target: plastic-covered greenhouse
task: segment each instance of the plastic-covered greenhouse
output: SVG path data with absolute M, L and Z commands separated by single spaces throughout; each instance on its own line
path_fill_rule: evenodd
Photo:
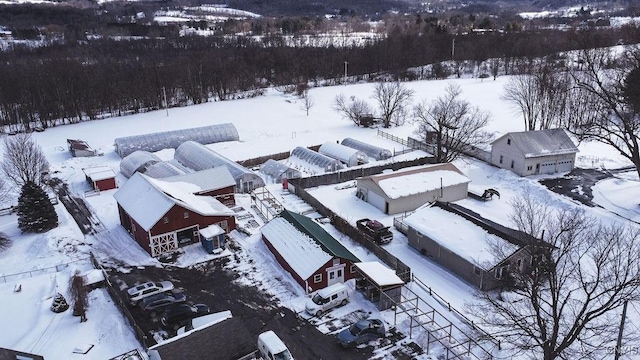
M 145 151 L 135 151 L 124 158 L 120 163 L 120 171 L 125 177 L 129 178 L 135 174 L 135 172 L 139 172 L 144 173 L 148 168 L 154 164 L 162 162 L 160 158 L 153 154 L 149 152 Z
M 284 164 L 279 162 L 272 159 L 270 159 L 260 166 L 260 172 L 264 174 L 268 177 L 272 179 L 277 183 L 282 183 L 283 179 L 288 179 L 297 178 L 301 177 L 301 174 L 298 170 L 291 168 Z
M 295 157 L 309 164 L 320 167 L 323 171 L 327 172 L 331 172 L 339 170 L 344 168 L 343 164 L 337 160 L 304 147 L 296 147 L 291 151 L 291 156 Z
M 163 132 L 153 133 L 126 137 L 116 138 L 115 141 L 116 152 L 123 158 L 136 151 L 141 150 L 154 152 L 170 148 L 176 148 L 185 141 L 196 141 L 203 144 L 208 144 L 227 141 L 239 141 L 239 136 L 237 130 L 234 125 L 230 123 L 202 127 Z
M 162 161 L 154 164 L 148 167 L 144 174 L 153 178 L 164 178 L 174 176 L 187 174 L 184 170 L 170 162 L 166 161 Z
M 358 140 L 351 138 L 345 138 L 341 144 L 348 147 L 358 150 L 362 151 L 370 157 L 379 160 L 384 160 L 392 157 L 392 153 L 388 150 L 383 148 L 368 144 Z
M 175 152 L 174 157 L 180 164 L 196 171 L 222 166 L 226 166 L 234 179 L 236 183 L 236 191 L 241 192 L 248 193 L 255 189 L 265 185 L 263 179 L 258 175 L 246 168 L 199 143 L 194 141 L 187 141 L 180 145 Z
M 327 142 L 320 146 L 318 152 L 340 161 L 350 167 L 364 164 L 368 162 L 368 156 L 364 152 L 346 146 L 331 142 Z

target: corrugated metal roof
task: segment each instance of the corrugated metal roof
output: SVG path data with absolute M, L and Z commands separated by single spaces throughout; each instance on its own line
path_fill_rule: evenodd
M 511 140 L 512 144 L 519 149 L 526 158 L 554 155 L 558 155 L 575 153 L 579 151 L 573 141 L 564 129 L 546 129 L 546 130 L 515 132 L 508 133 L 493 141 L 491 145 L 506 137 Z

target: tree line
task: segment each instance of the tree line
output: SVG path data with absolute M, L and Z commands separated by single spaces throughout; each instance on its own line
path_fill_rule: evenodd
M 472 60 L 479 65 L 490 58 L 501 58 L 502 73 L 519 72 L 518 66 L 529 59 L 565 50 L 613 45 L 623 36 L 626 42 L 640 42 L 640 31 L 611 30 L 506 32 L 474 33 L 458 36 L 438 32 L 422 34 L 393 31 L 386 37 L 361 46 L 341 46 L 337 43 L 319 47 L 289 46 L 285 37 L 273 34 L 257 40 L 246 37 L 199 37 L 193 36 L 159 39 L 121 40 L 104 39 L 71 43 L 54 43 L 41 47 L 13 46 L 0 54 L 0 131 L 19 131 L 101 118 L 157 109 L 167 106 L 178 106 L 260 95 L 266 86 L 280 86 L 292 84 L 333 84 L 343 81 L 344 61 L 348 62 L 348 81 L 375 80 L 376 76 L 389 76 L 397 80 L 413 80 L 434 77 L 434 73 L 409 70 L 415 67 L 451 60 Z

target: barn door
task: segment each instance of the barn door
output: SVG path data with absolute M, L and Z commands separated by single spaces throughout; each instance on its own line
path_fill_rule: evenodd
M 152 237 L 150 238 L 151 246 L 151 255 L 155 257 L 161 254 L 174 250 L 178 248 L 178 243 L 176 233 L 172 232 Z

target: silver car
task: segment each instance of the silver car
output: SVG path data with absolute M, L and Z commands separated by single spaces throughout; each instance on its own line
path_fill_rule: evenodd
M 127 290 L 128 299 L 131 305 L 134 306 L 141 300 L 149 296 L 169 291 L 174 289 L 174 285 L 169 281 L 162 281 L 160 282 L 148 282 L 132 287 Z

